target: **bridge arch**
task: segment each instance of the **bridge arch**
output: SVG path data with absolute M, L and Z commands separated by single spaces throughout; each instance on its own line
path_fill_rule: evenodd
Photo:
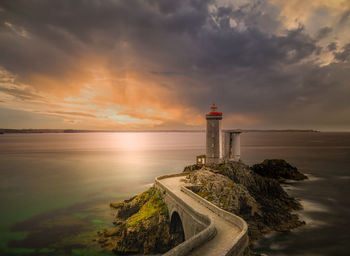
M 186 240 L 163 255 L 170 256 L 187 255 L 191 250 L 206 255 L 215 255 L 226 256 L 230 255 L 241 256 L 248 244 L 248 228 L 246 222 L 239 217 L 229 212 L 223 210 L 199 196 L 187 188 L 183 178 L 187 173 L 179 173 L 181 174 L 166 175 L 155 178 L 155 186 L 159 191 L 163 200 L 167 206 L 169 214 L 169 222 L 172 232 L 179 231 L 181 226 Z M 208 242 L 208 246 L 199 249 L 205 242 Z M 216 232 L 221 232 L 222 236 L 215 236 Z M 232 241 L 223 238 L 232 236 Z M 214 220 L 221 224 L 215 225 L 214 226 Z M 214 237 L 214 240 L 208 241 Z
M 185 241 L 185 234 L 183 224 L 180 216 L 178 212 L 177 211 L 173 211 L 171 216 L 170 223 L 170 234 L 173 236 L 175 236 L 177 241 L 181 241 L 181 242 Z

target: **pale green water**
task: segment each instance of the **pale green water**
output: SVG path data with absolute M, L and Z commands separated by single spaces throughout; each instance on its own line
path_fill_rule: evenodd
M 80 255 L 103 255 L 91 241 L 96 235 L 96 231 L 111 226 L 112 213 L 109 207 L 109 202 L 124 199 L 141 192 L 153 183 L 154 177 L 167 173 L 182 171 L 185 164 L 190 164 L 202 146 L 201 134 L 160 133 L 86 133 L 84 134 L 6 134 L 0 136 L 0 200 L 1 204 L 0 219 L 0 255 Z
M 185 165 L 193 163 L 196 155 L 204 153 L 205 133 L 85 133 L 81 134 L 0 134 L 0 255 L 104 255 L 109 253 L 100 251 L 91 240 L 96 236 L 96 231 L 111 226 L 112 213 L 108 206 L 109 202 L 127 198 L 144 190 L 153 183 L 154 177 L 164 174 L 182 171 Z M 291 233 L 275 235 L 260 242 L 257 248 L 272 255 L 350 255 L 348 228 L 350 227 L 350 200 L 348 196 L 350 189 L 350 133 L 248 133 L 242 135 L 242 160 L 249 164 L 257 163 L 266 158 L 283 158 L 315 177 L 309 181 L 297 183 L 288 188 L 288 192 L 297 197 L 305 200 L 305 209 L 302 213 L 309 224 Z

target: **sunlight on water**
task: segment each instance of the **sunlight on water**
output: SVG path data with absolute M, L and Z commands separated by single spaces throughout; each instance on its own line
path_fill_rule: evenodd
M 205 153 L 205 133 L 134 133 L 4 134 L 0 136 L 0 201 L 1 205 L 0 218 L 0 255 L 107 255 L 92 241 L 97 231 L 112 226 L 113 213 L 108 206 L 110 201 L 116 201 L 127 198 L 143 191 L 152 185 L 156 176 L 182 171 L 185 165 L 194 163 L 196 155 Z M 330 133 L 242 133 L 242 160 L 249 165 L 257 163 L 267 158 L 283 158 L 309 175 L 309 181 L 290 183 L 285 188 L 288 193 L 302 200 L 305 209 L 300 212 L 307 225 L 288 234 L 274 234 L 259 243 L 258 249 L 271 255 L 316 255 L 321 252 L 325 255 L 350 255 L 347 235 L 350 224 L 350 199 L 343 196 L 350 193 L 349 181 L 350 173 L 350 134 Z

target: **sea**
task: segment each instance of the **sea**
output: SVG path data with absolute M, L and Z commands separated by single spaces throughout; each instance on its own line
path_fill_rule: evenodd
M 113 255 L 112 253 L 102 250 L 95 241 L 98 231 L 112 227 L 114 211 L 109 207 L 109 203 L 126 199 L 147 189 L 152 185 L 156 176 L 184 171 L 184 166 L 195 163 L 196 156 L 205 153 L 205 132 L 111 132 L 109 133 L 52 133 L 30 134 L 0 134 L 0 255 L 53 255 Z M 265 159 L 283 158 L 308 176 L 308 180 L 285 184 L 284 189 L 292 196 L 300 200 L 304 208 L 297 213 L 307 224 L 289 232 L 280 233 L 276 232 L 269 234 L 255 244 L 255 251 L 272 255 L 349 256 L 350 250 L 350 133 L 330 132 L 246 132 L 241 135 L 241 160 L 249 165 L 261 162 Z

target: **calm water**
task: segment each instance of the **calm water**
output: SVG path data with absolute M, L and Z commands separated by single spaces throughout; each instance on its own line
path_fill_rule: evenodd
M 193 163 L 196 155 L 204 153 L 205 133 L 84 133 L 82 134 L 0 134 L 0 255 L 111 255 L 102 251 L 92 242 L 97 230 L 110 227 L 113 216 L 107 204 L 111 201 L 117 201 L 143 191 L 152 184 L 155 176 L 181 171 L 185 165 Z M 267 158 L 284 158 L 310 176 L 310 180 L 291 184 L 285 188 L 292 195 L 301 199 L 305 209 L 299 213 L 306 220 L 307 225 L 292 232 L 281 234 L 273 234 L 257 243 L 257 249 L 270 255 L 350 255 L 350 196 L 350 133 L 247 133 L 242 135 L 242 160 L 249 164 L 257 163 Z

